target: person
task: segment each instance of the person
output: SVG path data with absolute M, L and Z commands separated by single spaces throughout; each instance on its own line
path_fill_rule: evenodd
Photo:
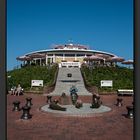
M 19 83 L 17 87 L 14 95 L 18 95 L 19 96 L 22 91 L 22 88 Z
M 16 90 L 16 86 L 13 86 L 11 89 L 11 95 L 15 95 Z

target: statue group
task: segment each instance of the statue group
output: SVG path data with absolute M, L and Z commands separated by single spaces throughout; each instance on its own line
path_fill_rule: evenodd
M 64 93 L 62 93 L 62 94 L 57 101 L 56 99 L 54 100 L 52 100 L 52 96 L 49 96 L 48 94 L 47 99 L 47 103 L 49 104 L 49 108 L 55 110 L 67 111 L 66 110 L 66 108 L 61 106 L 62 105 L 66 105 L 70 104 L 69 99 L 69 97 Z M 78 90 L 74 85 L 70 88 L 69 93 L 70 91 L 71 100 L 72 104 L 77 108 L 81 108 L 83 105 L 82 101 L 79 99 L 78 98 L 78 93 L 77 95 Z M 101 106 L 102 102 L 100 99 L 100 98 L 99 94 L 94 93 L 92 97 L 92 102 L 90 108 L 99 108 Z

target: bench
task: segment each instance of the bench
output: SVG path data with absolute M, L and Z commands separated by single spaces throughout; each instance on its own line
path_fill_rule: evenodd
M 118 95 L 133 95 L 134 93 L 132 89 L 118 89 L 117 92 Z

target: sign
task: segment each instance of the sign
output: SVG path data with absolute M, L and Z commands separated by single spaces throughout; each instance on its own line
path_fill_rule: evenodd
M 43 80 L 31 80 L 31 86 L 42 86 L 43 88 Z
M 64 66 L 68 67 L 69 66 L 76 66 L 80 67 L 80 62 L 61 62 L 61 65 Z
M 101 87 L 112 87 L 113 85 L 113 81 L 111 80 L 101 80 L 100 83 L 101 83 Z

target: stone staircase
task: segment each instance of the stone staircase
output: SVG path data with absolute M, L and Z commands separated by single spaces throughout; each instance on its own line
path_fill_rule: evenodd
M 70 89 L 72 85 L 76 86 L 76 87 L 78 90 L 78 95 L 91 95 L 93 94 L 86 90 L 83 79 L 83 77 L 82 77 L 80 69 L 78 68 L 70 67 L 72 68 L 59 68 L 56 84 L 54 91 L 49 94 L 53 96 L 61 95 L 63 92 L 67 94 L 65 95 L 70 95 L 69 89 Z M 68 77 L 67 74 L 70 73 L 72 74 L 72 77 Z

